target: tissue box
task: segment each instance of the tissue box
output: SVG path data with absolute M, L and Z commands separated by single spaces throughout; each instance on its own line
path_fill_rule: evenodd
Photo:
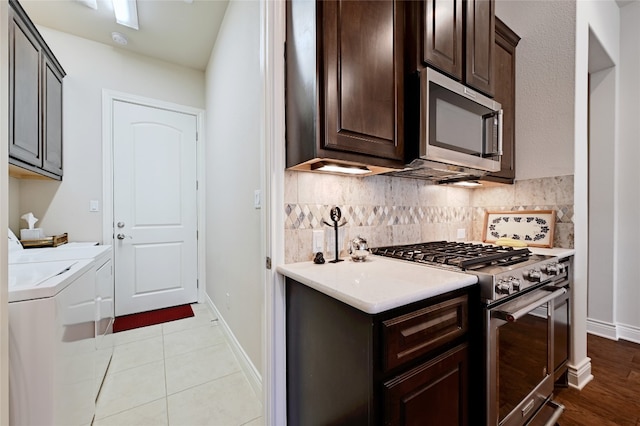
M 21 229 L 20 232 L 21 240 L 34 240 L 41 239 L 45 237 L 44 232 L 42 228 L 35 228 L 33 229 Z

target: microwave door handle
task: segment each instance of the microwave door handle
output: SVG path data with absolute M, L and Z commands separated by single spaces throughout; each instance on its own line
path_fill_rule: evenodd
M 498 310 L 494 312 L 495 316 L 500 319 L 504 320 L 508 322 L 515 322 L 529 313 L 538 307 L 568 292 L 564 287 L 544 296 L 540 299 L 538 299 L 514 312 Z
M 503 111 L 501 108 L 498 112 L 498 150 L 497 154 L 500 156 L 504 155 L 503 154 Z
M 503 156 L 503 139 L 502 135 L 503 117 L 503 110 L 501 110 L 484 115 L 483 116 L 485 130 L 487 127 L 488 121 L 492 121 L 489 125 L 493 127 L 493 123 L 496 119 L 496 115 L 498 122 L 497 148 L 495 152 L 489 152 L 483 155 L 484 157 Z M 489 142 L 488 139 L 485 143 L 485 149 L 489 143 Z M 495 133 L 491 132 L 492 136 Z

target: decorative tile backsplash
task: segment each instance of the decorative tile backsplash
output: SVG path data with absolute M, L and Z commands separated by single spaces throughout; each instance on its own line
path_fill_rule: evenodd
M 343 257 L 347 241 L 361 235 L 367 239 L 371 247 L 386 245 L 407 244 L 435 240 L 482 240 L 485 211 L 532 210 L 555 210 L 557 215 L 554 246 L 573 248 L 573 176 L 566 176 L 518 181 L 513 185 L 473 189 L 434 185 L 424 181 L 384 176 L 376 176 L 365 178 L 354 178 L 298 172 L 285 172 L 285 259 L 287 263 L 310 260 L 314 257 L 311 251 L 312 230 L 325 229 L 325 254 L 333 251 L 334 230 L 322 221 L 330 222 L 329 210 L 335 206 L 340 207 L 345 225 L 340 228 L 339 241 Z
M 343 220 L 352 226 L 385 226 L 416 224 L 424 223 L 461 222 L 472 220 L 472 207 L 431 207 L 409 206 L 358 206 L 338 205 L 341 210 Z M 322 220 L 332 223 L 329 218 L 329 211 L 336 205 L 313 205 L 285 204 L 285 229 L 317 229 L 326 226 Z

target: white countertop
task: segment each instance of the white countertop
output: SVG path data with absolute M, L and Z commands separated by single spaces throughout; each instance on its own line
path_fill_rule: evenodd
M 561 248 L 546 248 L 528 247 L 531 252 L 535 254 L 544 255 L 556 256 L 562 258 L 575 255 L 575 249 Z
M 348 257 L 336 264 L 328 263 L 318 265 L 310 261 L 277 266 L 277 271 L 282 274 L 369 314 L 375 314 L 418 301 L 426 299 L 477 283 L 477 277 L 458 272 L 444 270 L 404 261 L 370 255 L 365 262 L 354 262 Z
M 394 259 L 372 255 L 364 262 L 354 262 L 348 257 L 336 264 L 328 263 L 317 265 L 310 261 L 277 266 L 278 273 L 293 279 L 369 314 L 378 313 L 474 284 L 478 281 L 475 276 Z M 533 254 L 556 256 L 562 258 L 574 255 L 575 249 L 559 248 L 546 248 L 528 247 Z

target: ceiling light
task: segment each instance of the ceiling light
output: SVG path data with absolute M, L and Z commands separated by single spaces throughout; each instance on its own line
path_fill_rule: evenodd
M 318 162 L 311 165 L 311 170 L 316 171 L 350 174 L 355 175 L 359 175 L 370 174 L 371 170 L 364 166 L 346 165 L 333 164 L 333 163 Z
M 112 0 L 115 15 L 117 23 L 137 30 L 139 29 L 138 21 L 137 8 L 136 0 Z
M 112 32 L 112 40 L 116 43 L 122 45 L 126 45 L 128 44 L 128 40 L 125 35 L 118 32 Z

